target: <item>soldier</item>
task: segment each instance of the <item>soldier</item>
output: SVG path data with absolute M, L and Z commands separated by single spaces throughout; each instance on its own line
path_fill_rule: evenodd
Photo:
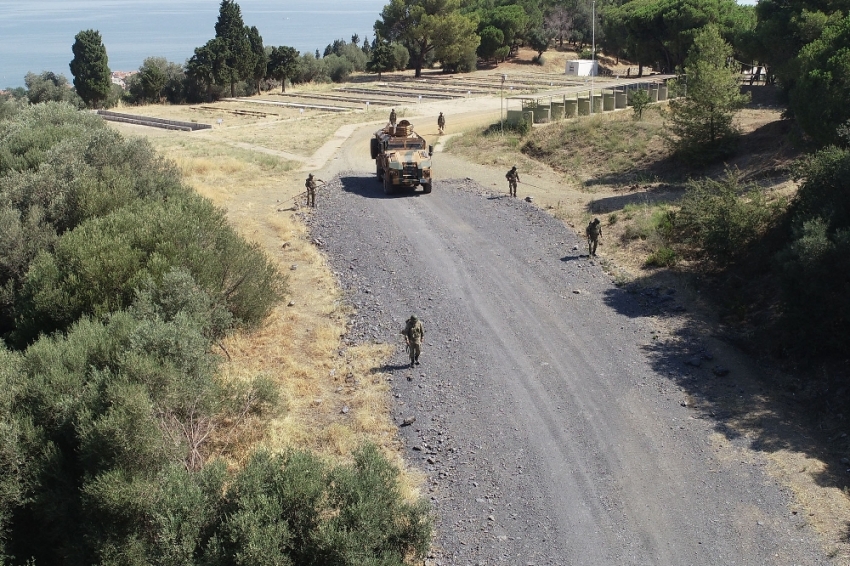
M 517 196 L 517 185 L 520 181 L 519 173 L 515 164 L 510 171 L 507 172 L 506 177 L 509 183 L 509 192 L 510 196 L 515 197 Z
M 599 238 L 602 234 L 602 230 L 600 224 L 599 218 L 594 218 L 588 225 L 586 229 L 586 235 L 588 242 L 589 257 L 593 257 L 596 256 L 596 250 Z
M 321 179 L 314 179 L 314 175 L 310 173 L 305 183 L 305 186 L 307 190 L 307 206 L 315 208 L 315 199 L 317 186 L 316 181 L 324 183 Z
M 389 117 L 389 121 L 392 127 L 393 131 L 394 133 L 396 128 L 397 117 L 395 109 L 392 109 Z
M 445 119 L 442 112 L 440 112 L 437 122 L 438 127 L 439 131 L 439 135 L 444 133 L 445 123 Z
M 400 333 L 405 336 L 406 345 L 407 344 L 410 357 L 410 366 L 419 365 L 419 357 L 421 353 L 422 345 L 422 341 L 425 333 L 423 324 L 416 315 L 412 315 L 406 322 L 406 326 Z

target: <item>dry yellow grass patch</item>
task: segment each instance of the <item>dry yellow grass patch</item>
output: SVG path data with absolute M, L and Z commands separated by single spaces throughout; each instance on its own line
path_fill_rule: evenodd
M 200 135 L 110 124 L 127 135 L 145 135 L 159 151 L 178 164 L 187 183 L 225 209 L 230 220 L 242 235 L 260 245 L 288 278 L 288 294 L 260 328 L 237 333 L 222 342 L 230 358 L 222 361 L 221 376 L 224 380 L 250 380 L 261 374 L 279 384 L 280 413 L 268 423 L 252 422 L 230 438 L 216 438 L 217 454 L 236 468 L 243 463 L 257 445 L 276 451 L 292 448 L 310 449 L 333 460 L 347 460 L 354 449 L 366 441 L 376 443 L 399 468 L 404 469 L 396 427 L 390 416 L 389 386 L 386 376 L 376 371 L 392 353 L 392 345 L 345 346 L 342 342 L 351 313 L 323 256 L 310 240 L 308 230 L 300 215 L 291 211 L 291 198 L 303 190 L 303 175 L 292 170 L 301 165 L 274 155 L 231 146 L 232 141 L 244 139 L 254 145 L 272 145 L 286 153 L 322 146 L 342 124 L 377 119 L 378 113 L 369 112 L 275 124 L 258 124 L 243 128 L 215 128 Z M 402 478 L 403 490 L 413 498 L 422 479 L 405 471 Z M 179 113 L 172 107 L 152 107 L 152 114 L 167 118 Z
M 771 464 L 770 469 L 771 475 L 779 478 L 794 494 L 795 498 L 800 505 L 800 509 L 794 511 L 807 514 L 804 519 L 822 536 L 828 555 L 841 564 L 850 564 L 850 545 L 845 535 L 850 515 L 850 501 L 844 491 L 835 487 L 824 487 L 819 480 L 821 476 L 829 473 L 824 462 L 801 453 L 787 450 L 780 450 L 769 455 Z
M 385 375 L 374 370 L 392 354 L 392 345 L 343 346 L 340 339 L 345 333 L 350 309 L 344 302 L 324 258 L 310 242 L 305 225 L 293 214 L 268 212 L 252 221 L 239 222 L 246 235 L 266 246 L 282 271 L 288 274 L 289 294 L 260 329 L 231 336 L 224 344 L 231 357 L 225 368 L 229 376 L 249 377 L 262 373 L 279 383 L 282 402 L 282 414 L 268 424 L 268 433 L 261 444 L 274 451 L 296 448 L 308 449 L 337 458 L 347 458 L 355 448 L 367 441 L 380 445 L 398 466 L 402 466 L 395 426 L 389 417 L 389 387 Z

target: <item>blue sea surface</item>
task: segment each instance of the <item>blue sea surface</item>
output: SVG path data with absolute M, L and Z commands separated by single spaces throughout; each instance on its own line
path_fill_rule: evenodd
M 214 37 L 220 0 L 133 1 L 117 0 L 0 0 L 0 87 L 23 86 L 26 72 L 40 73 L 47 70 L 63 74 L 71 80 L 69 67 L 75 35 L 82 30 L 94 29 L 100 32 L 107 51 L 110 69 L 114 71 L 137 70 L 146 57 L 160 56 L 181 64 L 193 55 L 195 49 Z M 257 27 L 266 46 L 292 46 L 302 52 L 324 51 L 325 46 L 335 39 L 350 41 L 352 34 L 374 38 L 373 26 L 387 0 L 240 0 L 239 4 L 245 25 Z

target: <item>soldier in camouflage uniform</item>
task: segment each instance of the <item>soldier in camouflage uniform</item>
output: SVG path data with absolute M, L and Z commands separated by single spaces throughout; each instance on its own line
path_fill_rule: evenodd
M 410 358 L 410 366 L 419 365 L 419 357 L 421 353 L 422 345 L 422 341 L 425 333 L 423 324 L 416 315 L 412 315 L 406 322 L 406 325 L 401 334 L 405 336 L 405 340 L 408 347 Z
M 445 124 L 446 123 L 445 118 L 442 112 L 440 112 L 437 122 L 439 131 L 439 134 L 444 134 Z
M 392 127 L 394 133 L 396 128 L 397 117 L 395 109 L 392 109 L 390 114 L 389 117 L 389 121 Z
M 602 230 L 600 224 L 599 218 L 594 218 L 588 225 L 586 229 L 586 235 L 588 242 L 589 257 L 593 257 L 596 256 L 596 250 L 599 238 L 602 234 Z
M 317 181 L 324 183 L 321 179 L 315 179 L 313 174 L 310 173 L 305 183 L 305 186 L 307 190 L 307 206 L 315 208 L 315 200 L 317 185 Z
M 516 165 L 514 165 L 511 170 L 507 171 L 506 178 L 509 183 L 509 192 L 510 196 L 515 197 L 517 196 L 517 184 L 520 180 L 519 174 Z

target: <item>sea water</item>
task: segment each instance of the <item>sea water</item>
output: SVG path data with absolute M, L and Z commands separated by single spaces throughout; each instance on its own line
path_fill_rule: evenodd
M 94 29 L 100 32 L 107 51 L 110 69 L 114 71 L 137 70 L 145 58 L 157 56 L 182 64 L 193 55 L 195 49 L 214 37 L 220 0 L 155 0 L 141 1 L 119 0 L 0 0 L 0 88 L 23 86 L 26 72 L 52 71 L 72 79 L 69 68 L 75 35 L 83 30 Z M 361 41 L 367 34 L 370 42 L 374 36 L 373 26 L 387 0 L 238 0 L 245 26 L 257 26 L 266 46 L 291 46 L 303 53 L 324 50 L 325 46 L 337 39 L 351 40 L 352 35 L 358 34 Z

